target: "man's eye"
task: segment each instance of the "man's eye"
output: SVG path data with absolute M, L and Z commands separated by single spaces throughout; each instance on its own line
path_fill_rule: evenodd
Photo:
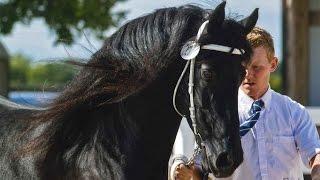
M 212 80 L 214 76 L 214 72 L 209 70 L 201 70 L 201 76 L 204 80 L 209 81 L 207 80 Z
M 262 68 L 259 66 L 254 66 L 251 68 L 255 71 L 258 71 Z

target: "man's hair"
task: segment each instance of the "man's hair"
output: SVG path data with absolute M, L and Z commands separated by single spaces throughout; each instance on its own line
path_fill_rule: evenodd
M 265 30 L 259 27 L 254 27 L 252 31 L 247 35 L 247 38 L 252 48 L 256 48 L 261 46 L 265 48 L 267 52 L 267 56 L 270 61 L 274 56 L 275 54 L 273 39 L 271 35 Z

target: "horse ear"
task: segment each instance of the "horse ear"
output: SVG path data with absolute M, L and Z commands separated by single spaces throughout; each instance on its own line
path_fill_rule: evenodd
M 223 22 L 225 18 L 225 9 L 226 1 L 224 1 L 215 8 L 209 17 L 208 32 L 213 32 L 215 27 L 220 26 Z
M 256 8 L 248 17 L 243 19 L 238 22 L 243 25 L 245 29 L 245 34 L 248 34 L 254 27 L 255 26 L 258 19 L 258 10 L 260 9 Z

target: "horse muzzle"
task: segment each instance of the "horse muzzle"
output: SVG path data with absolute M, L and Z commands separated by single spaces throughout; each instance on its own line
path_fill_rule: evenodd
M 235 170 L 241 163 L 243 160 L 242 151 L 235 154 L 233 152 L 231 149 L 227 148 L 222 149 L 218 150 L 219 148 L 214 147 L 211 143 L 204 143 L 204 148 L 202 154 L 202 166 L 205 171 L 213 173 L 214 176 L 218 178 L 231 176 Z

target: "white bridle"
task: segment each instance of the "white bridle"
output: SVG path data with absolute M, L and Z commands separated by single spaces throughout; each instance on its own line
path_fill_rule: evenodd
M 178 88 L 185 73 L 190 63 L 190 71 L 189 76 L 188 91 L 190 99 L 190 105 L 189 109 L 190 113 L 190 117 L 192 121 L 192 125 L 193 129 L 195 135 L 201 138 L 200 134 L 198 134 L 197 129 L 195 116 L 194 95 L 193 97 L 194 87 L 194 73 L 195 59 L 198 54 L 199 54 L 201 48 L 202 49 L 211 50 L 228 53 L 237 55 L 241 55 L 245 53 L 245 50 L 221 45 L 213 44 L 209 44 L 200 46 L 198 42 L 206 26 L 209 22 L 209 20 L 207 20 L 201 25 L 198 31 L 195 41 L 189 41 L 182 47 L 181 52 L 180 54 L 183 59 L 187 60 L 187 62 L 178 80 L 174 90 L 173 99 L 173 103 L 175 111 L 182 117 L 187 117 L 178 111 L 180 110 L 177 109 L 175 101 Z M 196 143 L 200 143 L 202 142 L 198 142 Z

